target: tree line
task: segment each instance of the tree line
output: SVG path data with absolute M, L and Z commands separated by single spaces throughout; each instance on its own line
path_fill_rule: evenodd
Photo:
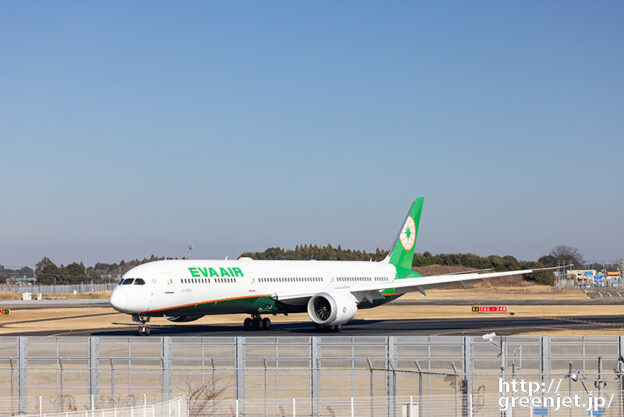
M 81 263 L 72 263 L 65 266 L 61 265 L 57 267 L 49 258 L 45 257 L 37 264 L 34 272 L 37 279 L 37 283 L 43 285 L 56 285 L 109 282 L 124 274 L 129 270 L 134 267 L 144 263 L 166 259 L 163 257 L 157 257 L 153 255 L 149 258 L 135 259 L 127 262 L 123 260 L 118 263 L 109 264 L 105 263 L 97 263 L 92 267 L 86 267 Z
M 311 259 L 326 260 L 381 261 L 388 255 L 389 251 L 377 248 L 374 252 L 358 251 L 347 249 L 342 249 L 340 245 L 334 247 L 330 244 L 320 247 L 316 245 L 297 245 L 294 250 L 287 250 L 277 247 L 269 248 L 262 252 L 245 252 L 241 256 L 259 260 L 307 260 Z M 478 269 L 493 269 L 499 271 L 542 268 L 548 266 L 542 262 L 520 261 L 512 256 L 498 256 L 494 255 L 483 257 L 470 253 L 442 254 L 433 255 L 428 251 L 421 253 L 414 253 L 413 267 L 422 267 L 432 265 L 463 266 Z M 554 278 L 552 271 L 540 271 L 525 275 L 525 279 L 536 281 L 543 284 L 553 284 Z

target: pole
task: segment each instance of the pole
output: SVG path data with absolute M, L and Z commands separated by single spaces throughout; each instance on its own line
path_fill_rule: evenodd
M 620 398 L 619 405 L 619 417 L 624 417 L 624 410 L 623 406 L 624 398 L 624 369 L 621 358 L 618 362 L 619 376 L 618 374 L 620 387 L 619 394 Z
M 10 411 L 13 416 L 14 410 L 14 369 L 13 360 L 9 358 L 11 373 L 11 378 L 10 376 L 11 385 L 10 389 L 11 403 L 11 407 Z
M 572 377 L 572 370 L 573 364 L 571 360 L 569 363 L 569 368 L 567 376 L 568 380 L 568 397 L 571 397 Z M 569 410 L 569 417 L 572 417 L 572 407 L 570 407 Z
M 374 393 L 373 386 L 373 377 L 374 377 L 372 364 L 369 358 L 367 358 L 367 362 L 369 367 L 370 372 L 369 375 L 369 387 L 370 407 L 370 416 L 373 417 L 374 415 L 373 397 Z
M 506 352 L 505 339 L 504 337 L 500 337 L 500 349 L 501 353 L 500 356 L 501 360 L 500 361 L 501 381 L 506 382 Z M 504 417 L 507 415 L 506 411 L 501 411 L 501 416 Z
M 455 378 L 454 377 L 455 398 L 455 402 L 454 400 L 455 406 L 455 417 L 457 417 L 458 413 L 458 404 L 459 378 L 458 373 L 456 368 L 454 362 L 451 362 L 451 366 L 453 370 Z M 422 405 L 423 404 L 419 403 L 419 413 L 420 415 L 420 410 L 422 410 Z
M 64 408 L 64 404 L 63 375 L 63 367 L 62 358 L 59 358 L 58 363 L 59 361 L 60 379 L 59 377 L 60 392 L 61 412 L 65 411 Z
M 415 361 L 418 373 L 418 386 L 419 384 L 418 395 L 419 409 L 422 409 L 423 405 L 423 398 L 422 377 L 422 373 L 421 368 L 418 361 Z
M 110 358 L 111 377 L 111 396 L 114 402 L 114 386 L 115 388 L 114 379 L 114 365 L 113 360 L 114 359 Z
M 216 405 L 215 401 L 216 391 L 215 382 L 216 384 L 215 375 L 215 367 L 214 358 L 211 358 L 212 372 L 212 395 L 211 399 L 213 406 L 213 415 L 217 414 L 216 413 Z
M 267 397 L 267 361 L 265 357 L 264 362 L 264 413 L 265 417 L 267 417 L 268 412 L 267 403 L 268 398 Z M 293 410 L 294 412 L 294 407 Z
M 295 417 L 296 417 L 296 400 L 294 397 L 292 400 L 292 416 Z
M 351 417 L 355 417 L 354 403 L 354 399 L 352 396 L 351 398 Z

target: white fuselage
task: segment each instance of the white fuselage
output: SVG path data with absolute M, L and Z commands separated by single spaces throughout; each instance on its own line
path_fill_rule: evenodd
M 395 278 L 396 270 L 394 265 L 384 262 L 338 261 L 262 261 L 244 259 L 240 260 L 169 260 L 152 262 L 137 266 L 126 273 L 111 295 L 111 305 L 120 312 L 135 314 L 155 315 L 245 313 L 275 313 L 291 311 L 305 311 L 305 306 L 292 302 L 285 311 L 285 306 L 271 302 L 271 297 L 277 293 L 308 291 L 312 294 L 328 290 L 353 289 L 374 283 L 390 282 Z M 137 285 L 135 281 L 129 285 L 127 279 L 143 279 L 144 284 Z

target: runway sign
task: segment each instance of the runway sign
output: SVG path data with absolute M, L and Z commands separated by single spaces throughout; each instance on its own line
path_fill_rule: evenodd
M 472 312 L 506 312 L 507 310 L 507 306 L 472 306 Z

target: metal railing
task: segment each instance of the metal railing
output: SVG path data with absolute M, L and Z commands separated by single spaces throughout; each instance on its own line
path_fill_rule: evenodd
M 607 389 L 620 393 L 623 375 L 624 336 L 573 336 L 497 337 L 486 340 L 480 337 L 379 336 L 361 337 L 324 336 L 300 337 L 92 337 L 0 337 L 0 416 L 20 414 L 82 412 L 95 408 L 127 407 L 168 400 L 180 395 L 209 403 L 214 410 L 220 403 L 238 401 L 240 415 L 248 415 L 250 407 L 284 408 L 283 402 L 294 399 L 303 409 L 307 401 L 312 414 L 319 415 L 325 404 L 350 398 L 391 398 L 418 397 L 418 404 L 431 404 L 422 409 L 421 416 L 439 415 L 435 404 L 436 398 L 445 398 L 454 415 L 464 415 L 470 394 L 475 398 L 473 412 L 484 402 L 476 400 L 496 394 L 499 381 L 524 380 L 573 392 Z M 616 406 L 624 414 L 620 401 Z
M 113 408 L 99 409 L 93 408 L 83 411 L 68 411 L 61 413 L 49 413 L 45 414 L 41 412 L 37 414 L 23 415 L 23 417 L 117 417 L 189 417 L 188 403 L 186 397 L 178 397 L 178 398 L 165 402 L 153 404 L 144 404 L 140 406 L 120 408 Z M 40 396 L 39 401 L 41 411 L 42 409 L 42 402 Z

